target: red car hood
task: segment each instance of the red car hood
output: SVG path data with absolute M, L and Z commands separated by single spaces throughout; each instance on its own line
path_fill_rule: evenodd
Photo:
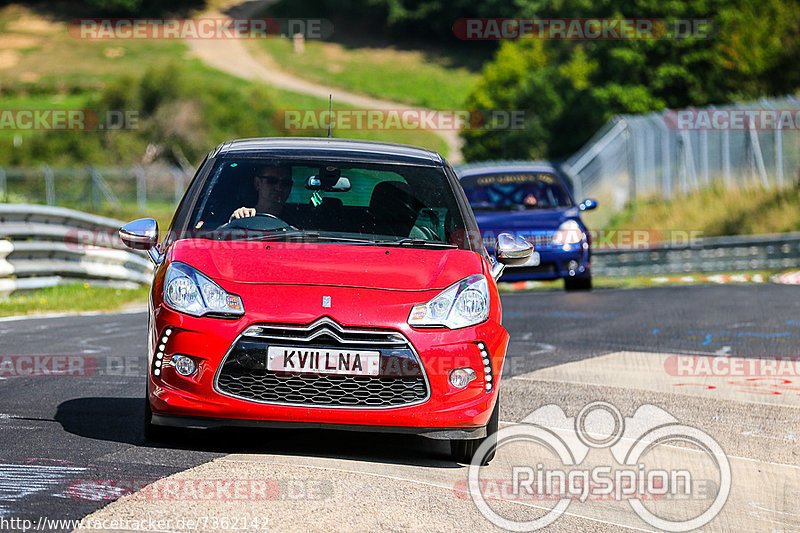
M 453 249 L 425 249 L 395 246 L 389 247 L 317 243 L 215 241 L 199 239 L 186 239 L 175 242 L 170 248 L 168 261 L 185 262 L 212 279 L 243 283 L 320 285 L 416 291 L 442 289 L 463 278 L 482 272 L 481 257 L 475 252 Z

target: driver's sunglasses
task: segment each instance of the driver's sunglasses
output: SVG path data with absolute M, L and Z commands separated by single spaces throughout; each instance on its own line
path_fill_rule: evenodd
M 269 175 L 264 176 L 256 176 L 260 179 L 265 180 L 268 184 L 272 186 L 279 184 L 288 186 L 292 184 L 292 180 L 277 176 Z

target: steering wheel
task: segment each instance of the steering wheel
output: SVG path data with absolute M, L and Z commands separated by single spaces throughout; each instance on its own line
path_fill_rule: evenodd
M 426 240 L 434 241 L 438 242 L 440 239 L 439 235 L 431 228 L 427 226 L 423 225 L 417 225 L 415 224 L 412 228 L 411 233 L 417 232 L 421 233 Z
M 272 214 L 268 213 L 257 213 L 252 217 L 246 217 L 232 220 L 225 224 L 221 225 L 218 229 L 226 230 L 231 229 L 262 230 L 265 231 L 285 229 L 298 230 L 298 228 L 292 225 Z

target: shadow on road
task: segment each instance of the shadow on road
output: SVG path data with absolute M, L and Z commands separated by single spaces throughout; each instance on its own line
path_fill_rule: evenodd
M 277 429 L 231 428 L 208 430 L 175 430 L 164 443 L 146 442 L 143 435 L 144 400 L 139 398 L 89 397 L 64 401 L 58 407 L 55 420 L 68 432 L 88 439 L 110 441 L 143 447 L 223 453 L 292 455 L 315 457 L 328 457 L 376 463 L 398 464 L 442 468 L 461 468 L 449 459 L 449 443 L 411 435 L 371 433 L 314 429 Z

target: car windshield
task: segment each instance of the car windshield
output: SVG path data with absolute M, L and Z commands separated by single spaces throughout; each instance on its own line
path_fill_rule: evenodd
M 469 249 L 465 237 L 465 222 L 453 191 L 442 168 L 420 166 L 312 160 L 288 160 L 224 158 L 215 162 L 189 212 L 186 226 L 195 237 L 231 240 L 309 240 L 371 245 L 454 247 Z
M 531 172 L 527 173 L 509 173 L 487 174 L 463 177 L 461 184 L 470 203 L 474 210 L 549 209 L 568 207 L 572 207 L 572 202 L 568 193 L 560 180 L 555 174 L 546 172 Z

